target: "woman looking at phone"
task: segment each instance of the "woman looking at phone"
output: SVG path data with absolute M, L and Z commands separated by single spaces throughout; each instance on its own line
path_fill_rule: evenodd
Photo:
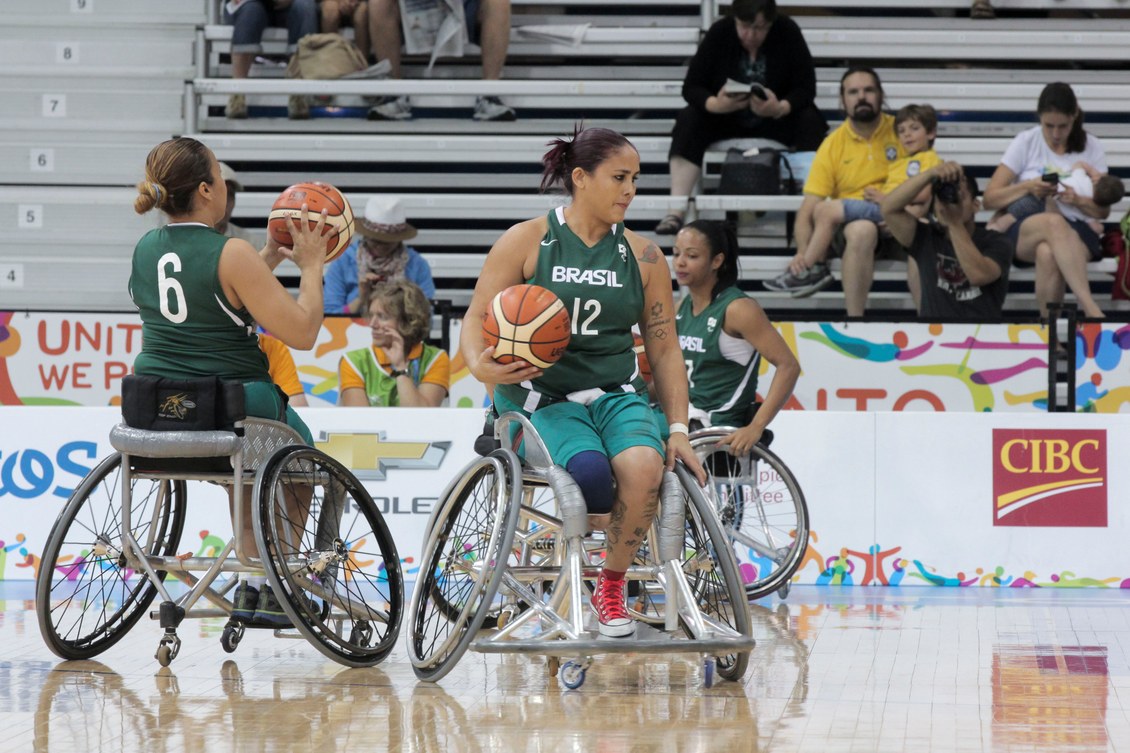
M 729 13 L 709 28 L 689 66 L 681 93 L 688 104 L 676 118 L 669 157 L 672 196 L 689 196 L 697 183 L 706 149 L 711 143 L 728 138 L 762 138 L 776 140 L 795 150 L 815 151 L 827 132 L 827 123 L 815 105 L 816 83 L 814 62 L 798 25 L 790 17 L 778 14 L 775 0 L 733 0 Z M 654 231 L 674 235 L 683 225 L 684 211 L 667 215 Z
M 1085 162 L 1099 173 L 1107 173 L 1105 152 L 1101 143 L 1083 129 L 1083 114 L 1072 89 L 1067 83 L 1051 83 L 1042 90 L 1037 105 L 1038 125 L 1018 134 L 1007 148 L 984 193 L 983 204 L 986 209 L 1005 210 L 1031 197 L 1041 201 L 1055 195 L 1059 212 L 1042 212 L 1020 219 L 1004 232 L 1015 242 L 1017 262 L 1036 267 L 1035 292 L 1041 316 L 1046 316 L 1048 304 L 1063 302 L 1067 287 L 1073 292 L 1085 316 L 1100 319 L 1103 315 L 1090 291 L 1086 264 L 1101 257 L 1100 236 L 1091 225 L 1093 220 L 1102 220 L 1109 216 L 1110 206 L 1103 206 L 1067 187 L 1059 191 L 1059 180 L 1070 175 L 1077 162 Z

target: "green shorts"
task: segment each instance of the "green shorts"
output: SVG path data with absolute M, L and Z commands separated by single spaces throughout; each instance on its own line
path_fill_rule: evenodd
M 563 401 L 539 408 L 531 414 L 508 400 L 496 390 L 494 397 L 495 408 L 499 414 L 511 411 L 517 411 L 529 417 L 555 463 L 563 467 L 578 453 L 590 450 L 597 451 L 611 458 L 632 447 L 644 446 L 653 448 L 662 458 L 665 454 L 657 425 L 646 397 L 638 393 L 607 393 L 587 406 L 578 403 Z
M 284 422 L 299 433 L 305 443 L 312 447 L 314 443 L 310 430 L 293 409 L 286 403 L 282 393 L 273 382 L 244 382 L 245 410 L 248 416 L 263 418 Z

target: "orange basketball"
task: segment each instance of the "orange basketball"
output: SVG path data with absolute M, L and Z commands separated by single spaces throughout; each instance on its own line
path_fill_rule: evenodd
M 633 349 L 636 355 L 637 360 L 641 377 L 649 384 L 652 380 L 652 374 L 650 364 L 645 351 L 644 340 L 640 335 L 633 332 Z
M 562 357 L 571 337 L 571 320 L 563 303 L 552 291 L 536 285 L 520 284 L 504 289 L 493 298 L 484 317 L 483 334 L 486 345 L 495 347 L 494 358 L 502 363 L 510 363 L 516 360 L 521 360 L 545 370 Z
M 303 204 L 308 206 L 309 228 L 314 228 L 323 209 L 327 210 L 326 263 L 338 257 L 351 242 L 354 228 L 354 218 L 350 204 L 339 190 L 329 184 L 318 182 L 308 182 L 293 185 L 284 190 L 275 201 L 268 218 L 268 234 L 280 245 L 290 247 L 293 241 L 287 226 L 287 216 L 297 221 L 300 217 Z

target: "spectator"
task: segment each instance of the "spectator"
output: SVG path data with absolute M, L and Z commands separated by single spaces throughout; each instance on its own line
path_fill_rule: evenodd
M 440 405 L 449 392 L 450 366 L 448 354 L 440 348 L 423 343 L 430 330 L 430 314 L 427 300 L 419 287 L 405 279 L 380 283 L 374 288 L 369 306 L 372 346 L 348 352 L 342 357 L 339 366 L 339 404 L 344 406 L 433 407 Z
M 970 9 L 970 18 L 975 19 L 992 19 L 996 18 L 995 11 L 990 0 L 973 0 Z
M 1111 210 L 1069 188 L 1059 194 L 1057 185 L 1042 179 L 1046 171 L 1067 175 L 1079 161 L 1084 162 L 1100 173 L 1108 172 L 1103 145 L 1083 129 L 1083 115 L 1071 86 L 1065 83 L 1052 83 L 1044 87 L 1037 102 L 1038 126 L 1023 131 L 1012 140 L 985 191 L 984 202 L 987 209 L 1003 209 L 1028 195 L 1042 201 L 1056 194 L 1059 213 L 1044 212 L 1025 217 L 1008 228 L 1007 235 L 1015 242 L 1017 263 L 1036 264 L 1035 292 L 1041 316 L 1046 316 L 1048 304 L 1062 302 L 1067 287 L 1073 292 L 1085 316 L 1099 319 L 1104 315 L 1091 294 L 1086 264 L 1101 257 L 1100 234 L 1089 224 L 1093 220 L 1104 220 Z
M 318 32 L 318 12 L 316 0 L 229 0 L 224 6 L 224 20 L 234 26 L 231 45 L 232 79 L 244 79 L 249 77 L 250 69 L 256 55 L 262 52 L 261 40 L 265 29 L 270 25 L 285 26 L 288 31 L 288 53 L 294 55 L 300 38 Z M 230 119 L 245 119 L 249 116 L 246 96 L 242 94 L 232 94 L 229 99 L 225 115 Z M 297 120 L 309 118 L 309 106 L 305 96 L 291 95 L 288 100 L 288 118 Z
M 841 78 L 839 99 L 848 118 L 821 143 L 813 162 L 804 189 L 804 198 L 797 214 L 795 229 L 798 252 L 789 265 L 799 277 L 805 273 L 805 252 L 813 235 L 815 209 L 826 199 L 863 198 L 866 187 L 880 186 L 888 179 L 889 165 L 906 156 L 894 130 L 894 117 L 882 112 L 883 92 L 877 72 L 867 67 L 851 67 Z M 872 281 L 876 254 L 905 260 L 906 253 L 890 236 L 881 236 L 878 225 L 870 220 L 855 220 L 844 225 L 833 243 L 833 249 L 842 253 L 843 263 L 842 272 L 846 311 L 849 316 L 862 316 L 865 311 L 868 292 Z M 808 271 L 813 280 L 820 273 Z
M 827 123 L 815 105 L 816 81 L 812 57 L 798 25 L 790 17 L 778 14 L 775 0 L 735 0 L 728 15 L 713 24 L 703 39 L 689 65 L 681 94 L 689 105 L 677 115 L 669 156 L 672 196 L 690 196 L 699 178 L 705 151 L 711 143 L 728 138 L 753 137 L 772 139 L 804 152 L 816 150 L 827 131 Z M 654 228 L 657 234 L 675 234 L 683 224 L 684 213 L 671 212 Z M 726 93 L 727 79 L 758 86 L 753 93 Z
M 882 201 L 882 214 L 892 234 L 916 261 L 920 282 L 919 316 L 932 320 L 959 318 L 993 321 L 1000 318 L 1008 286 L 1008 275 L 1013 252 L 1012 242 L 1000 232 L 975 228 L 974 219 L 979 206 L 977 181 L 957 162 L 946 162 L 905 181 Z M 923 220 L 909 210 L 910 203 L 931 185 L 931 181 L 937 181 L 933 201 L 933 221 Z
M 308 403 L 303 387 L 297 375 L 297 371 L 293 357 L 288 347 L 281 340 L 263 332 L 258 335 L 260 348 L 268 358 L 268 371 L 272 382 L 286 395 L 288 407 L 307 407 Z
M 227 189 L 227 198 L 226 209 L 223 219 L 215 226 L 216 230 L 230 238 L 238 238 L 246 241 L 257 247 L 262 247 L 266 239 L 230 221 L 232 216 L 236 202 L 236 193 L 243 191 L 243 187 L 235 170 L 225 163 L 220 161 L 221 174 Z
M 789 269 L 776 279 L 765 283 L 765 287 L 774 290 L 791 292 L 794 297 L 805 297 L 830 284 L 833 279 L 826 262 L 835 231 L 844 224 L 860 220 L 867 220 L 877 224 L 883 221 L 879 205 L 883 198 L 903 182 L 941 163 L 933 147 L 937 126 L 936 112 L 931 105 L 908 105 L 900 110 L 894 121 L 900 143 L 907 156 L 889 164 L 887 181 L 880 189 L 869 185 L 863 189 L 863 199 L 833 199 L 817 204 L 814 210 L 813 231 L 802 260 L 791 262 Z M 928 184 L 915 200 L 919 215 L 923 214 L 930 193 Z M 917 303 L 917 287 L 911 283 L 911 288 Z M 917 276 L 917 271 L 912 269 L 910 273 Z
M 371 52 L 370 33 L 368 18 L 368 5 L 366 0 L 319 0 L 320 6 L 321 31 L 328 33 L 338 33 L 343 26 L 352 26 L 354 30 L 354 42 L 357 48 L 368 58 Z
M 419 286 L 428 300 L 435 299 L 435 288 L 430 267 L 427 262 L 415 249 L 405 246 L 403 242 L 417 236 L 417 230 L 406 221 L 405 214 L 397 198 L 385 196 L 374 196 L 367 202 L 364 214 L 357 222 L 355 239 L 339 258 L 330 264 L 326 271 L 324 303 L 326 313 L 345 313 L 357 316 L 365 311 L 371 289 L 376 283 L 405 278 Z
M 482 79 L 497 80 L 501 78 L 508 50 L 510 34 L 510 0 L 462 0 L 466 19 L 472 40 L 477 42 L 482 50 Z M 368 0 L 370 29 L 377 60 L 387 59 L 391 66 L 389 79 L 401 79 L 401 18 L 399 0 Z M 407 120 L 413 116 L 409 96 L 390 97 L 383 98 L 368 111 L 369 120 Z M 516 112 L 494 96 L 479 96 L 472 117 L 481 121 L 512 121 L 516 119 Z

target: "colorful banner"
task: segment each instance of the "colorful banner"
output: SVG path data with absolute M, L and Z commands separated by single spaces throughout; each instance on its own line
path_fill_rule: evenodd
M 1130 587 L 1130 564 L 1122 554 L 1130 534 L 1130 466 L 1123 461 L 1130 443 L 1130 415 L 790 411 L 775 419 L 773 448 L 798 478 L 808 509 L 812 533 L 795 584 L 1026 587 Z M 483 425 L 478 412 L 453 409 L 309 409 L 300 409 L 320 448 L 352 468 L 384 512 L 409 579 L 415 579 L 426 522 L 446 487 L 474 457 L 473 444 Z M 68 496 L 99 459 L 111 452 L 106 436 L 119 415 L 114 408 L 0 407 L 0 562 L 0 579 L 33 579 L 51 527 Z M 225 493 L 216 486 L 193 481 L 188 491 L 188 518 L 179 551 L 203 553 L 231 535 Z M 749 551 L 741 556 L 743 570 L 755 576 L 759 558 Z
M 1046 408 L 1048 364 L 1047 330 L 1034 325 L 995 324 L 847 323 L 792 322 L 776 325 L 800 361 L 803 371 L 788 409 L 828 411 L 1042 411 Z M 128 373 L 140 347 L 140 322 L 135 314 L 0 312 L 0 405 L 69 405 L 102 406 L 116 404 L 121 378 Z M 1085 324 L 1076 336 L 1076 403 L 1079 409 L 1110 414 L 1130 410 L 1130 324 Z M 338 395 L 337 366 L 344 352 L 371 344 L 369 326 L 360 319 L 327 317 L 315 347 L 309 351 L 292 351 L 310 406 L 336 405 Z M 485 388 L 471 376 L 453 344 L 451 407 L 484 407 L 486 400 Z M 771 378 L 771 366 L 763 363 L 759 386 L 764 393 Z M 451 325 L 451 343 L 459 343 L 459 320 Z

